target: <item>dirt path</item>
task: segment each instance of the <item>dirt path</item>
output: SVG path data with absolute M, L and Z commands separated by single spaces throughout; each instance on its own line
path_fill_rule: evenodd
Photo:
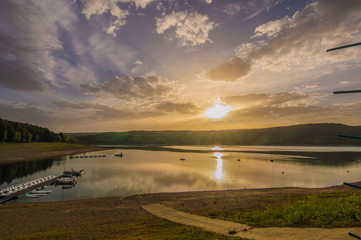
M 348 235 L 349 231 L 360 236 L 361 228 L 339 228 L 333 229 L 311 228 L 278 228 L 274 227 L 270 228 L 252 228 L 248 225 L 222 220 L 209 218 L 193 214 L 182 212 L 168 207 L 161 204 L 151 204 L 149 205 L 142 206 L 143 209 L 156 216 L 181 224 L 202 228 L 206 230 L 223 234 L 240 237 L 251 239 L 274 240 L 286 239 L 289 240 L 322 240 L 326 239 L 330 240 L 351 239 L 356 239 Z

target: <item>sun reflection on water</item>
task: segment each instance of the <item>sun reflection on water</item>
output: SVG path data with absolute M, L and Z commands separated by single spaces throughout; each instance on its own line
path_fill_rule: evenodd
M 215 174 L 216 179 L 219 180 L 223 179 L 223 162 L 222 158 L 223 154 L 219 152 L 215 152 L 214 154 L 217 158 L 217 166 Z

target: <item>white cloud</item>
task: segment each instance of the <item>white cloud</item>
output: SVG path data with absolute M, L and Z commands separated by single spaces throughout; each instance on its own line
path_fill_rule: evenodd
M 160 18 L 156 18 L 156 30 L 158 34 L 164 34 L 168 30 L 174 28 L 175 36 L 180 42 L 182 46 L 196 46 L 204 43 L 208 41 L 211 42 L 208 36 L 210 31 L 216 26 L 217 26 L 214 22 L 210 21 L 208 16 L 196 12 L 192 13 L 184 12 L 173 12 L 170 14 Z
M 273 21 L 270 21 L 257 27 L 255 30 L 255 33 L 251 38 L 261 37 L 260 36 L 266 35 L 268 39 L 270 39 L 277 36 L 282 30 L 289 27 L 289 24 L 291 20 L 288 16 L 286 16 L 281 19 Z
M 270 21 L 255 28 L 252 43 L 244 43 L 235 49 L 237 58 L 238 56 L 251 64 L 252 73 L 252 77 L 260 81 L 270 81 L 271 78 L 274 85 L 281 83 L 284 88 L 286 83 L 294 87 L 296 83 L 307 82 L 306 85 L 310 84 L 308 81 L 316 76 L 319 78 L 338 70 L 344 70 L 357 69 L 361 55 L 361 51 L 352 51 L 352 49 L 346 49 L 340 52 L 326 53 L 326 49 L 343 44 L 354 42 L 361 38 L 361 1 L 353 0 L 342 1 L 332 0 L 320 0 L 307 5 L 302 11 L 296 12 L 292 17 L 286 16 L 276 21 Z
M 224 7 L 223 12 L 224 12 L 229 15 L 232 16 L 240 12 L 241 11 L 241 7 L 240 3 L 231 3 L 229 4 L 228 4 Z
M 156 1 L 154 0 L 119 0 L 122 2 L 133 2 L 136 6 L 137 7 L 146 8 L 150 3 Z
M 339 83 L 342 85 L 347 85 L 353 83 L 349 81 L 343 81 Z
M 88 20 L 94 15 L 101 15 L 105 13 L 109 13 L 112 17 L 112 19 L 108 27 L 105 31 L 105 32 L 114 36 L 116 36 L 116 32 L 123 26 L 127 23 L 126 18 L 129 14 L 130 13 L 126 10 L 121 9 L 117 4 L 120 1 L 116 0 L 82 0 L 84 7 L 82 11 L 82 12 Z

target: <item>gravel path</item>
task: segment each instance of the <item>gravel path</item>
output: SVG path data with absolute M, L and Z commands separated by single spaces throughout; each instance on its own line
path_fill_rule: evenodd
M 326 240 L 355 239 L 347 234 L 350 232 L 359 235 L 361 234 L 361 228 L 337 228 L 333 229 L 311 228 L 252 228 L 247 225 L 218 219 L 214 219 L 179 211 L 160 204 L 151 204 L 149 205 L 142 206 L 143 209 L 154 215 L 178 223 L 201 228 L 210 231 L 223 234 L 251 239 L 274 240 L 286 239 L 289 240 L 321 240 L 328 239 Z

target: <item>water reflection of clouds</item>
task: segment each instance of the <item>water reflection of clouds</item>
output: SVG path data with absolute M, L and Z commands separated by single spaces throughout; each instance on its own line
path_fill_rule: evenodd
M 86 169 L 86 174 L 78 179 L 78 183 L 74 189 L 64 190 L 64 199 L 113 196 L 125 196 L 144 193 L 226 189 L 294 186 L 295 187 L 320 187 L 340 184 L 344 181 L 357 181 L 361 173 L 361 166 L 356 164 L 361 154 L 356 152 L 346 153 L 302 153 L 305 155 L 327 160 L 332 162 L 342 156 L 347 157 L 343 159 L 344 165 L 333 165 L 321 164 L 313 159 L 306 159 L 302 161 L 292 159 L 290 156 L 265 153 L 247 153 L 229 152 L 221 150 L 211 150 L 212 147 L 208 147 L 209 152 L 200 153 L 194 152 L 188 152 L 185 161 L 179 161 L 180 152 L 136 150 L 122 150 L 126 157 L 120 158 L 114 157 L 114 153 L 119 153 L 120 150 L 107 150 L 96 154 L 107 154 L 105 158 L 92 158 L 74 159 L 57 162 L 50 167 L 32 174 L 26 178 L 33 178 L 50 174 L 59 175 L 65 169 Z M 59 193 L 55 191 L 50 195 L 59 201 Z M 269 162 L 272 158 L 275 162 Z M 237 161 L 238 157 L 242 161 Z

